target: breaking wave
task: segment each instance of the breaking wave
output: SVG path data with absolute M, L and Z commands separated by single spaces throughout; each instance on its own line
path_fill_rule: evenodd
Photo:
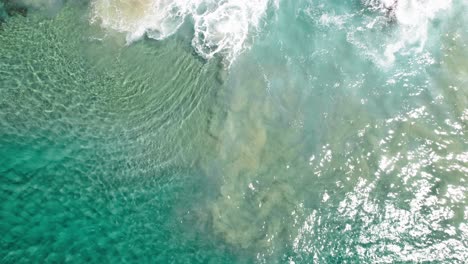
M 422 51 L 428 38 L 428 33 L 430 25 L 440 12 L 451 8 L 452 4 L 452 0 L 365 0 L 366 4 L 386 14 L 386 17 L 394 21 L 398 24 L 398 28 L 395 39 L 386 45 L 384 53 L 385 57 L 387 63 L 392 63 L 395 59 L 395 54 L 406 48 L 414 48 L 413 50 L 417 53 Z M 375 22 L 367 25 L 371 27 Z
M 188 18 L 192 21 L 194 33 L 192 45 L 196 52 L 204 58 L 209 59 L 219 53 L 230 65 L 251 43 L 253 38 L 260 29 L 266 13 L 270 7 L 278 8 L 279 0 L 133 0 L 92 0 L 91 5 L 91 22 L 100 23 L 103 27 L 115 30 L 126 34 L 127 43 L 131 43 L 145 36 L 158 40 L 164 39 L 174 34 Z M 440 12 L 451 8 L 453 0 L 362 0 L 363 4 L 383 14 L 366 22 L 366 28 L 372 30 L 377 25 L 382 23 L 382 16 L 398 24 L 398 30 L 390 41 L 386 42 L 383 52 L 384 58 L 379 59 L 379 64 L 387 65 L 392 64 L 397 54 L 409 49 L 417 53 L 423 50 L 427 39 L 430 25 Z M 362 44 L 359 37 L 354 41 Z
M 177 31 L 188 17 L 193 18 L 194 35 L 192 44 L 197 53 L 206 59 L 212 58 L 216 54 L 221 54 L 230 63 L 247 47 L 249 36 L 258 31 L 263 17 L 270 5 L 271 0 L 254 0 L 248 1 L 240 0 L 121 0 L 93 0 L 92 5 L 92 16 L 91 21 L 100 23 L 103 27 L 112 29 L 126 34 L 127 44 L 142 38 L 145 35 L 153 39 L 160 40 L 172 35 Z

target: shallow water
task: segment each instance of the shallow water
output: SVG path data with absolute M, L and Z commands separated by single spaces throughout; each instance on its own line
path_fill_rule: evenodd
M 468 257 L 468 136 L 468 62 L 467 1 L 402 1 L 389 13 L 390 1 L 154 1 L 135 1 L 136 6 L 120 0 L 68 1 L 28 0 L 21 3 L 29 9 L 26 15 L 6 16 L 0 30 L 0 196 L 0 263 L 44 262 L 229 263 L 385 263 L 402 262 L 463 263 Z

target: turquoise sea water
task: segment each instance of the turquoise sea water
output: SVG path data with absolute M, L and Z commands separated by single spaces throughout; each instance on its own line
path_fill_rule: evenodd
M 97 0 L 91 1 L 24 0 L 1 2 L 0 11 L 0 135 L 0 263 L 96 263 L 465 263 L 468 258 L 468 25 L 468 2 L 461 0 L 401 0 L 393 7 L 389 1 L 315 1 L 309 0 L 287 1 L 202 1 Z

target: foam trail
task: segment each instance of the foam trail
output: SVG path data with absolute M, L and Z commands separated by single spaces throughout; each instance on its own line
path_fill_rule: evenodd
M 135 41 L 146 35 L 151 38 L 159 40 L 172 35 L 178 30 L 187 17 L 193 18 L 195 33 L 192 42 L 194 49 L 203 57 L 208 59 L 219 53 L 230 63 L 248 46 L 248 39 L 259 30 L 260 23 L 269 5 L 270 0 L 138 0 L 93 0 L 92 5 L 92 22 L 99 22 L 103 27 L 126 33 L 128 43 Z

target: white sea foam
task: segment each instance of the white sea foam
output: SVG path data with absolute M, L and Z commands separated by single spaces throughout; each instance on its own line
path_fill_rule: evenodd
M 247 47 L 249 38 L 259 30 L 261 21 L 265 14 L 271 1 L 267 0 L 93 0 L 92 5 L 92 22 L 99 22 L 103 27 L 126 33 L 128 44 L 146 35 L 151 38 L 159 40 L 170 36 L 176 32 L 188 16 L 193 19 L 195 32 L 192 42 L 194 49 L 203 57 L 208 59 L 219 53 L 230 63 Z
M 450 8 L 452 4 L 452 0 L 381 0 L 375 1 L 370 0 L 369 4 L 380 9 L 395 20 L 399 27 L 398 33 L 399 37 L 395 42 L 389 43 L 386 47 L 384 54 L 388 62 L 392 63 L 395 59 L 395 54 L 406 47 L 415 47 L 415 51 L 420 52 L 422 51 L 426 43 L 428 36 L 429 25 L 439 12 Z

